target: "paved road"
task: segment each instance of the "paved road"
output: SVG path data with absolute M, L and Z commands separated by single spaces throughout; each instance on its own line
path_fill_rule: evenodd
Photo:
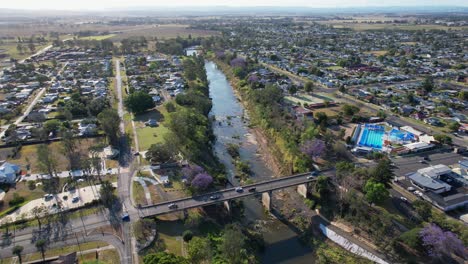
M 187 209 L 209 205 L 234 199 L 276 190 L 311 182 L 316 180 L 316 178 L 308 179 L 307 177 L 311 173 L 306 173 L 274 179 L 243 186 L 244 190 L 243 192 L 237 192 L 234 187 L 218 191 L 214 193 L 207 194 L 191 197 L 170 201 L 168 201 L 140 209 L 141 215 L 145 217 L 164 214 Z M 335 174 L 334 170 L 328 170 L 330 171 L 323 172 L 322 175 L 331 176 Z M 168 204 L 176 204 L 178 207 L 174 209 L 168 209 Z M 219 195 L 219 199 L 211 200 L 210 196 L 214 194 Z M 248 191 L 251 188 L 257 188 L 252 192 Z

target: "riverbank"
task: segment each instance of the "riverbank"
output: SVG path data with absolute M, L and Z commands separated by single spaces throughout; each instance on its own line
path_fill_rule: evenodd
M 258 151 L 262 159 L 268 167 L 274 174 L 275 177 L 278 177 L 282 175 L 288 175 L 292 173 L 291 169 L 287 168 L 286 164 L 280 162 L 281 158 L 272 153 L 279 153 L 267 136 L 264 130 L 257 126 L 253 126 L 250 119 L 246 119 L 249 124 L 249 131 L 255 138 L 256 143 L 258 147 L 259 151 Z M 240 80 L 232 73 L 230 66 L 219 60 L 213 57 L 209 57 L 216 65 L 225 75 L 228 81 L 232 87 L 235 95 L 244 108 L 248 117 L 250 112 L 251 107 L 245 99 L 242 94 L 240 84 L 239 85 Z

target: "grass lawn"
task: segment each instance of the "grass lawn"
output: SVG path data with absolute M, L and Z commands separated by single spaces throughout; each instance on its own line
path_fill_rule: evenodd
M 164 135 L 168 133 L 169 129 L 164 125 L 164 119 L 166 115 L 167 117 L 167 112 L 163 106 L 160 106 L 156 108 L 141 115 L 135 116 L 134 120 L 139 143 L 139 147 L 140 151 L 147 150 L 153 144 L 163 142 L 164 138 Z M 156 119 L 159 123 L 157 127 L 150 127 L 143 124 L 149 119 Z
M 40 169 L 38 168 L 37 155 L 37 147 L 40 145 L 31 145 L 23 146 L 20 151 L 19 156 L 14 159 L 9 159 L 8 161 L 15 164 L 21 165 L 24 170 L 27 164 L 31 164 L 31 173 L 41 173 Z M 67 170 L 68 162 L 67 158 L 62 154 L 62 147 L 60 142 L 53 142 L 48 145 L 53 154 L 54 153 L 57 161 L 58 167 L 58 171 L 63 171 Z M 89 147 L 96 145 L 104 140 L 103 138 L 94 138 L 90 139 L 80 139 L 78 143 L 79 149 L 82 154 L 87 156 Z
M 3 50 L 5 51 L 1 52 L 2 53 L 8 54 L 11 58 L 14 58 L 19 60 L 24 59 L 34 54 L 42 49 L 46 47 L 51 44 L 47 44 L 41 45 L 35 44 L 36 50 L 32 54 L 28 48 L 27 44 L 22 44 L 24 48 L 24 49 L 23 53 L 19 53 L 17 49 L 17 44 L 19 43 L 13 42 L 15 43 L 11 42 L 9 43 L 0 44 L 0 51 Z
M 158 233 L 160 237 L 163 241 L 166 246 L 167 250 L 176 255 L 182 256 L 182 245 L 183 241 L 182 236 L 183 232 L 187 229 L 184 225 L 182 221 L 158 221 L 157 223 L 158 229 Z
M 18 182 L 15 188 L 11 187 L 6 193 L 2 203 L 0 203 L 0 212 L 2 212 L 10 208 L 9 203 L 13 198 L 13 194 L 15 193 L 19 195 L 20 196 L 25 198 L 25 202 L 40 198 L 42 198 L 45 193 L 40 187 L 33 190 L 30 190 L 26 182 Z
M 107 246 L 108 244 L 104 242 L 90 242 L 86 243 L 81 243 L 78 248 L 78 245 L 69 246 L 61 248 L 49 249 L 45 252 L 45 257 L 47 258 L 70 253 L 78 251 L 83 251 Z M 35 252 L 37 253 L 29 254 L 23 257 L 23 261 L 32 261 L 41 259 L 42 257 L 40 252 Z
M 81 37 L 78 39 L 83 40 L 96 40 L 98 41 L 108 39 L 113 37 L 117 35 L 115 34 L 109 34 L 107 35 L 91 36 Z
M 98 252 L 98 259 L 96 259 L 96 253 L 90 253 L 82 255 L 82 257 L 79 257 L 79 263 L 94 264 L 109 264 L 120 263 L 120 258 L 118 252 L 114 249 L 109 249 L 107 250 L 103 250 Z
M 138 182 L 133 181 L 132 186 L 133 190 L 133 194 L 134 198 L 136 204 L 145 205 L 147 205 L 147 201 L 146 199 L 144 190 L 140 183 Z

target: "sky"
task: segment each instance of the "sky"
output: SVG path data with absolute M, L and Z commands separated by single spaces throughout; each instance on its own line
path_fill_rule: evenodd
M 36 9 L 75 10 L 73 9 L 86 10 L 115 8 L 138 7 L 183 6 L 277 6 L 302 6 L 318 8 L 351 7 L 393 6 L 468 6 L 468 0 L 351 0 L 353 1 L 345 0 L 11 0 L 0 0 L 0 8 L 27 9 Z

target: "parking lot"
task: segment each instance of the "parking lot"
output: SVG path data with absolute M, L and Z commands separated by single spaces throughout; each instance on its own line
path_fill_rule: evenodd
M 394 164 L 395 168 L 394 172 L 397 177 L 402 177 L 408 174 L 416 171 L 422 168 L 428 167 L 432 165 L 436 165 L 441 164 L 449 166 L 456 164 L 465 157 L 459 154 L 451 152 L 430 152 L 431 154 L 426 153 L 422 153 L 418 155 L 409 157 L 401 157 L 393 158 L 392 161 Z M 427 156 L 429 160 L 423 160 Z

